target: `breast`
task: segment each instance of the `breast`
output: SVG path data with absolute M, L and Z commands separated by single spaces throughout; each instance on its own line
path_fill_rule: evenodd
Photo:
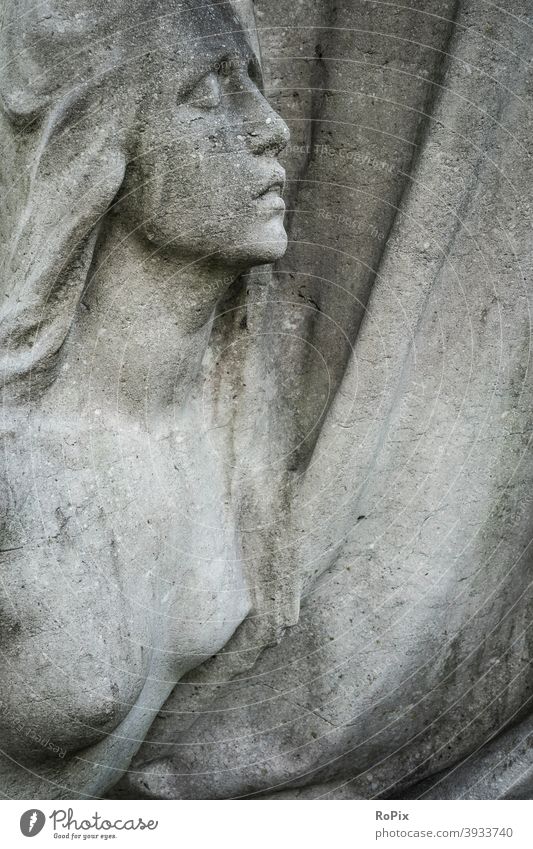
M 115 536 L 99 500 L 94 498 L 94 471 L 80 456 L 67 455 L 64 441 L 45 433 L 35 451 L 19 434 L 7 439 L 8 473 L 4 481 L 10 497 L 2 499 L 4 520 L 0 543 L 0 641 L 2 649 L 3 710 L 0 719 L 5 747 L 19 757 L 39 757 L 48 755 L 54 745 L 64 752 L 86 747 L 117 726 L 130 711 L 144 685 L 150 663 L 151 619 L 129 595 L 128 564 L 117 557 Z M 49 739 L 50 747 L 38 743 Z
M 7 749 L 21 759 L 43 756 L 42 747 L 34 741 L 45 738 L 64 752 L 89 747 L 119 725 L 130 712 L 153 669 L 172 681 L 222 648 L 248 611 L 247 594 L 234 546 L 234 530 L 227 516 L 202 515 L 202 501 L 194 491 L 195 477 L 182 466 L 167 443 L 148 454 L 135 438 L 117 441 L 109 428 L 91 445 L 80 438 L 79 429 L 70 434 L 41 433 L 37 460 L 15 440 L 10 456 L 13 463 L 7 521 L 2 536 L 0 562 L 4 585 L 0 590 L 0 639 L 4 653 L 4 709 L 0 724 Z M 211 474 L 212 505 L 223 503 Z
M 113 581 L 96 580 L 89 590 L 86 581 L 80 580 L 80 593 L 64 593 L 65 577 L 44 553 L 26 550 L 26 558 L 12 558 L 8 564 L 8 573 L 0 597 L 0 628 L 3 662 L 2 678 L 3 684 L 2 736 L 9 751 L 46 756 L 54 745 L 67 752 L 90 745 L 117 726 L 130 711 L 144 685 L 150 662 L 148 630 L 139 626 Z M 45 739 L 51 743 L 44 749 L 34 742 Z

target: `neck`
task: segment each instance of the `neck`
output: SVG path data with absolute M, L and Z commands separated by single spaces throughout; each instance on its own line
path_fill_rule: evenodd
M 147 245 L 127 235 L 119 221 L 114 220 L 98 246 L 93 275 L 80 304 L 75 322 L 66 344 L 61 371 L 54 385 L 54 394 L 62 393 L 72 411 L 92 418 L 95 413 L 133 417 L 137 423 L 149 423 L 166 416 L 183 404 L 198 374 L 209 340 L 215 305 L 239 274 L 238 270 L 219 267 L 196 260 L 188 261 L 152 253 Z

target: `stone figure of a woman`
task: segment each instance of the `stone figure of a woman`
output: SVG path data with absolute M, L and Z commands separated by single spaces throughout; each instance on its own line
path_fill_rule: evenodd
M 214 463 L 199 435 L 208 414 L 196 381 L 209 342 L 215 306 L 236 280 L 251 267 L 280 258 L 286 247 L 281 194 L 285 174 L 275 158 L 289 137 L 286 126 L 261 94 L 260 67 L 229 3 L 55 0 L 37 5 L 8 0 L 2 21 L 0 95 L 1 170 L 5 193 L 1 209 L 2 297 L 0 324 L 2 385 L 1 574 L 0 604 L 2 663 L 1 757 L 2 785 L 14 797 L 101 795 L 119 778 L 178 679 L 186 672 L 220 650 L 251 612 L 253 589 L 245 574 L 231 474 L 224 462 Z

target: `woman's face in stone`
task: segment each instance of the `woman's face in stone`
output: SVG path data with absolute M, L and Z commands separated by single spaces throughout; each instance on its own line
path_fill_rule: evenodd
M 141 110 L 137 132 L 138 146 L 128 170 L 124 192 L 128 213 L 134 217 L 133 228 L 156 247 L 186 257 L 209 258 L 218 263 L 238 267 L 271 262 L 283 255 L 287 242 L 283 221 L 285 207 L 281 197 L 285 174 L 276 157 L 288 141 L 289 133 L 285 123 L 266 101 L 260 90 L 260 72 L 256 58 L 234 19 L 211 8 L 202 20 L 195 22 L 196 33 L 184 39 L 183 31 L 173 47 L 157 58 L 157 68 Z

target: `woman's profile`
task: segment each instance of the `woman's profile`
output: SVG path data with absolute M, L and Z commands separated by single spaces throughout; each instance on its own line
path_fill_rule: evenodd
M 225 465 L 207 461 L 200 433 L 203 410 L 196 383 L 209 341 L 215 306 L 237 278 L 253 266 L 274 261 L 285 252 L 283 172 L 276 158 L 288 139 L 287 127 L 262 96 L 259 64 L 229 3 L 181 3 L 176 12 L 166 2 L 92 2 L 63 0 L 32 6 L 12 0 L 6 3 L 1 38 L 2 65 L 0 135 L 5 202 L 1 217 L 3 299 L 0 320 L 2 391 L 2 587 L 0 598 L 4 696 L 1 717 L 1 768 L 13 797 L 100 796 L 121 776 L 178 679 L 225 645 L 253 607 L 252 592 L 242 564 L 238 521 Z

